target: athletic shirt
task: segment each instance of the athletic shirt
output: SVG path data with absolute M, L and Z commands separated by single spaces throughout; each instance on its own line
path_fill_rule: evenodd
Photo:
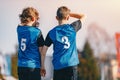
M 19 26 L 17 27 L 18 41 L 19 45 L 18 54 L 18 67 L 23 67 L 36 68 L 40 68 L 40 57 L 39 48 L 37 42 L 38 36 L 42 34 L 41 33 L 40 29 L 34 27 L 26 26 Z
M 51 45 L 50 42 L 54 43 L 53 44 L 54 53 L 53 54 L 53 65 L 55 70 L 60 69 L 65 67 L 74 66 L 78 64 L 79 64 L 78 54 L 76 46 L 76 33 L 81 27 L 81 21 L 79 20 L 75 22 L 74 22 L 71 24 L 65 24 L 57 26 L 51 30 L 49 32 L 46 39 L 45 44 L 45 45 L 49 46 Z M 51 41 L 49 40 L 47 39 L 51 39 Z M 46 41 L 48 40 L 49 42 Z

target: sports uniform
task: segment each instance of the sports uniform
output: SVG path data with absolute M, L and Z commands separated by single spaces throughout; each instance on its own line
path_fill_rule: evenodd
M 82 21 L 78 20 L 76 21 L 71 24 L 65 24 L 56 26 L 56 27 L 49 31 L 48 35 L 47 36 L 45 41 L 45 45 L 49 47 L 53 42 L 53 51 L 54 49 L 53 55 L 53 59 L 52 63 L 53 61 L 54 71 L 54 79 L 52 80 L 77 80 L 77 65 L 79 64 L 78 55 L 77 49 L 76 46 L 76 33 L 81 27 L 81 22 Z
M 40 66 L 41 68 L 40 61 L 40 56 L 39 47 L 42 47 L 44 44 L 44 40 L 40 29 L 37 28 L 32 26 L 19 26 L 17 27 L 18 41 L 19 45 L 18 50 L 18 75 L 20 80 L 41 80 L 40 73 Z

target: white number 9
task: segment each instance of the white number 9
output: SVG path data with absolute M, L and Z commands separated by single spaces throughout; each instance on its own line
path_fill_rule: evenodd
M 68 37 L 64 36 L 62 37 L 62 41 L 65 45 L 64 46 L 65 49 L 68 49 L 70 47 L 70 43 L 68 39 Z
M 26 47 L 26 40 L 27 39 L 23 38 L 21 40 L 21 50 L 24 51 L 25 51 Z

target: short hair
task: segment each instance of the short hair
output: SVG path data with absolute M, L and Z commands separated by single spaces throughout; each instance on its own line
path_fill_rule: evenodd
M 21 23 L 25 23 L 25 24 L 31 21 L 34 16 L 38 21 L 39 17 L 39 13 L 38 12 L 35 8 L 31 7 L 26 7 L 28 8 L 23 9 L 22 14 L 19 15 L 21 22 Z
M 70 11 L 71 10 L 66 7 L 66 6 L 62 6 L 58 8 L 57 13 L 57 18 L 58 16 L 59 20 L 63 20 L 64 19 L 69 15 Z

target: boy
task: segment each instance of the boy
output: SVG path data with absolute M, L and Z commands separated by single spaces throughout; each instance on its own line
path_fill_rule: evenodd
M 46 52 L 49 46 L 53 43 L 53 47 L 54 51 L 53 55 L 53 59 L 52 63 L 53 61 L 54 71 L 53 80 L 77 80 L 77 66 L 79 63 L 77 50 L 76 45 L 76 33 L 81 27 L 81 23 L 80 18 L 81 20 L 82 19 L 84 15 L 82 14 L 76 14 L 70 13 L 70 11 L 67 7 L 63 6 L 59 8 L 58 7 L 56 19 L 58 20 L 58 24 L 60 24 L 51 30 L 49 32 L 46 38 L 45 42 L 45 46 L 43 48 L 42 54 L 44 55 L 41 55 L 42 60 L 41 69 L 41 75 L 44 76 L 45 76 L 44 61 Z M 68 24 L 67 22 L 69 19 L 69 17 L 73 17 L 79 19 L 79 20 L 76 21 L 71 24 Z
M 32 7 L 28 7 L 26 8 L 21 12 L 23 13 L 19 15 L 21 22 L 20 26 L 19 24 L 17 28 L 18 40 L 19 45 L 18 48 L 18 76 L 19 80 L 41 80 L 40 71 L 41 64 L 40 61 L 41 61 L 40 58 L 40 54 L 43 44 L 44 46 L 44 41 L 41 30 L 37 28 L 38 26 L 38 22 L 37 22 L 39 18 L 39 14 L 37 10 Z

